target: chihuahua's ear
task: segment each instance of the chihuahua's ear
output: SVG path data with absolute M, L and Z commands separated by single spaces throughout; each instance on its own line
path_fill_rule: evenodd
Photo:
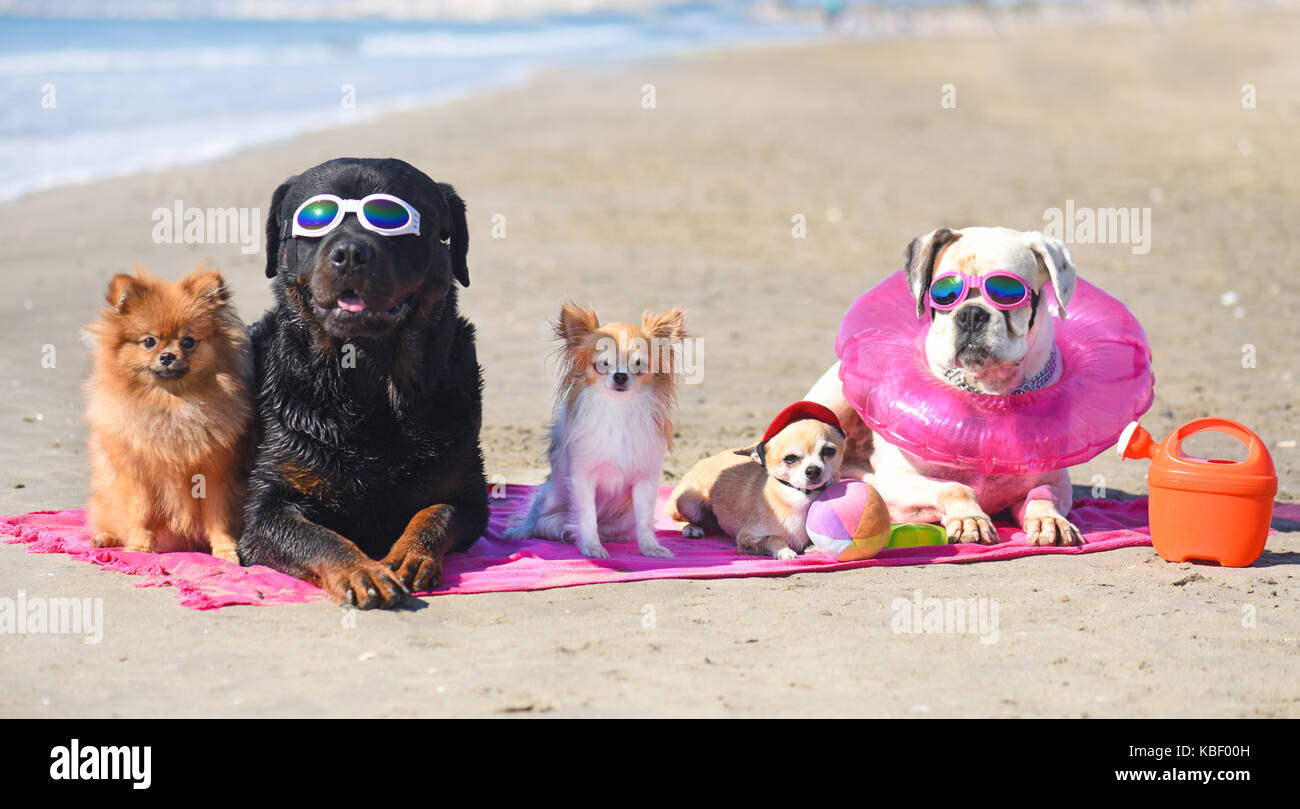
M 452 267 L 454 276 L 464 288 L 470 284 L 467 264 L 468 234 L 465 202 L 458 195 L 450 184 L 437 183 L 450 209 L 451 219 L 451 226 L 449 230 L 437 235 L 440 240 L 448 243 L 452 256 Z
M 114 275 L 109 283 L 105 298 L 110 307 L 120 313 L 126 312 L 130 305 L 130 301 L 137 297 L 153 280 L 143 265 L 137 262 L 135 266 L 133 275 L 121 273 Z
M 688 337 L 684 322 L 684 313 L 679 309 L 675 308 L 666 312 L 654 313 L 647 311 L 643 313 L 642 324 L 643 331 L 653 339 L 678 340 Z
M 224 278 L 219 272 L 200 265 L 178 281 L 181 288 L 195 298 L 201 300 L 215 308 L 229 303 L 231 299 L 230 291 Z
M 760 442 L 750 447 L 736 450 L 734 454 L 740 456 L 749 458 L 766 468 L 766 464 L 765 453 L 766 449 L 765 442 Z
M 593 309 L 576 304 L 572 300 L 568 300 L 562 307 L 560 318 L 555 327 L 556 336 L 570 346 L 575 346 L 581 343 L 599 328 L 599 323 L 597 315 Z
M 297 179 L 296 175 L 289 178 L 277 188 L 273 194 L 270 205 L 266 225 L 266 260 L 265 273 L 268 278 L 275 277 L 280 261 L 281 235 L 283 220 L 280 213 L 280 209 L 287 192 Z

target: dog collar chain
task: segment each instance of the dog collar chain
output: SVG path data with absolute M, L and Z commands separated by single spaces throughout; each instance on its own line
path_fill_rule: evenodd
M 1022 382 L 1016 389 L 1012 391 L 1012 395 L 1021 394 L 1038 390 L 1046 386 L 1052 378 L 1057 368 L 1059 351 L 1054 344 L 1053 349 L 1048 362 L 1040 372 L 1029 379 Z
M 1047 385 L 1054 375 L 1058 363 L 1059 349 L 1054 345 L 1047 364 L 1034 376 L 1024 381 L 1007 395 L 1019 395 L 1039 390 Z M 955 368 L 949 368 L 944 374 L 945 380 L 962 390 L 975 393 L 984 393 L 967 382 L 961 369 Z
M 806 495 L 815 495 L 820 493 L 826 489 L 829 484 L 829 481 L 816 489 L 805 489 L 794 485 L 780 478 L 773 476 L 777 481 Z
M 944 372 L 944 377 L 947 382 L 960 389 L 969 392 L 981 392 L 965 381 L 965 377 L 961 369 L 953 367 Z

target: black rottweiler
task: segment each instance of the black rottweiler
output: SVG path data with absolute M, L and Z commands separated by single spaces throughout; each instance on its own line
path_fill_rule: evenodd
M 411 592 L 429 590 L 440 583 L 445 552 L 466 549 L 484 532 L 488 518 L 487 491 L 479 439 L 482 384 L 471 325 L 458 313 L 456 282 L 468 287 L 466 207 L 450 185 L 438 183 L 400 159 L 340 159 L 328 161 L 284 182 L 273 194 L 267 224 L 267 275 L 272 278 L 276 304 L 252 330 L 258 385 L 258 446 L 239 552 L 244 565 L 264 564 L 319 585 L 337 600 L 363 608 L 396 606 Z

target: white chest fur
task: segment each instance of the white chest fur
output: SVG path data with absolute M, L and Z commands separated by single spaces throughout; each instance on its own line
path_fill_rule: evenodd
M 564 457 L 562 462 L 571 474 L 581 472 L 591 476 L 599 493 L 612 497 L 625 496 L 627 487 L 634 481 L 660 475 L 667 445 L 661 424 L 661 405 L 652 396 L 641 394 L 617 396 L 593 389 L 582 393 L 572 401 L 572 407 L 556 420 L 558 444 Z

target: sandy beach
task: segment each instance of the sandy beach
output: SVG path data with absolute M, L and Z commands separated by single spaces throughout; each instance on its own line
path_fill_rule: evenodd
M 171 278 L 206 258 L 231 281 L 241 315 L 251 322 L 271 303 L 263 256 L 230 244 L 155 244 L 153 210 L 175 206 L 259 208 L 283 178 L 333 156 L 399 156 L 455 187 L 469 204 L 471 284 L 460 306 L 476 324 L 486 387 L 482 440 L 490 479 L 539 483 L 553 383 L 549 324 L 569 296 L 613 320 L 679 305 L 705 348 L 703 381 L 683 388 L 668 483 L 700 457 L 754 440 L 779 409 L 802 396 L 831 361 L 838 321 L 852 299 L 897 267 L 908 240 L 943 224 L 1042 228 L 1048 208 L 1150 208 L 1147 243 L 1071 244 L 1081 275 L 1126 303 L 1146 328 L 1154 356 L 1156 402 L 1143 422 L 1158 438 L 1197 416 L 1227 416 L 1254 428 L 1274 454 L 1284 503 L 1300 497 L 1300 274 L 1299 14 L 1171 13 L 1088 26 L 1002 24 L 958 35 L 743 49 L 604 69 L 549 72 L 528 86 L 311 135 L 199 165 L 43 192 L 0 207 L 0 238 L 8 247 L 0 361 L 0 514 L 84 505 L 88 478 L 80 387 L 88 368 L 79 328 L 96 314 L 107 279 L 139 262 Z M 0 544 L 0 595 L 102 596 L 106 631 L 100 645 L 61 635 L 0 635 L 0 716 L 1145 716 L 1300 717 L 1300 525 L 1280 523 L 1261 560 L 1247 569 L 1165 563 L 1149 548 L 982 564 L 870 569 L 769 579 L 669 581 L 426 599 L 418 610 L 357 614 L 323 604 L 195 612 L 176 606 L 175 594 L 59 557 Z M 1000 638 L 893 632 L 890 602 L 919 590 L 927 597 L 997 599 Z M 1072 471 L 1077 494 L 1145 495 L 1145 465 L 1106 454 Z M 792 238 L 794 217 L 804 217 L 807 238 Z

